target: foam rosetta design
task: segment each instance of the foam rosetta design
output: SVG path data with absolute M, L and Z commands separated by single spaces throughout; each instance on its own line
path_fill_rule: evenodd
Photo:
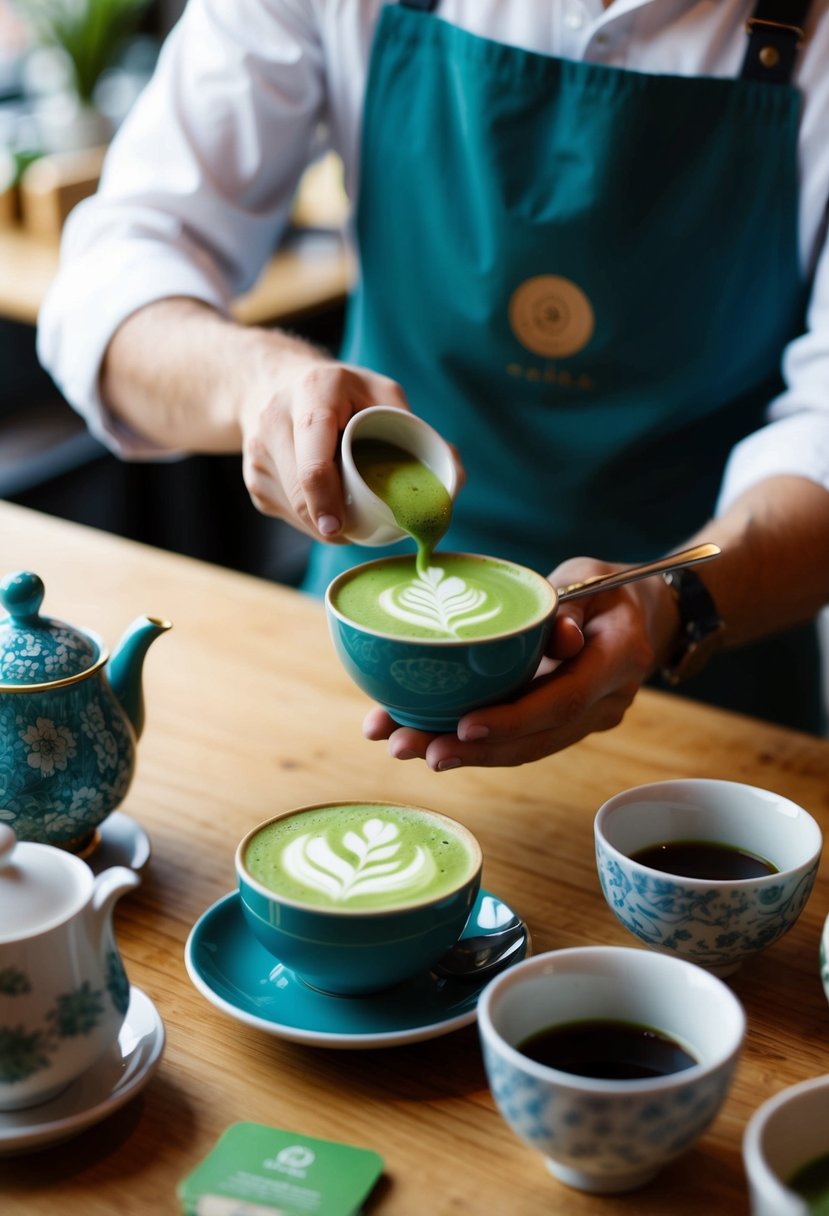
M 459 576 L 447 575 L 440 567 L 429 567 L 427 571 L 383 591 L 380 596 L 380 605 L 388 614 L 399 621 L 422 627 L 447 636 L 457 637 L 460 629 L 492 619 L 501 612 L 501 605 L 489 602 L 491 598 L 484 589 L 474 586 Z
M 283 851 L 283 864 L 288 874 L 311 889 L 325 894 L 334 900 L 344 903 L 357 895 L 374 894 L 412 894 L 431 882 L 436 872 L 435 862 L 428 850 L 416 844 L 411 859 L 407 863 L 399 829 L 395 824 L 372 816 L 364 822 L 359 831 L 349 830 L 343 834 L 341 851 L 334 849 L 325 834 L 307 833 L 294 839 Z

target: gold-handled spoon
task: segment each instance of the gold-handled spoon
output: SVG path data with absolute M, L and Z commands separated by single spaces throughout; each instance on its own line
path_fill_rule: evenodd
M 720 554 L 721 550 L 717 545 L 708 543 L 696 546 L 648 563 L 630 567 L 613 573 L 594 576 L 556 589 L 559 602 L 580 597 L 599 591 L 613 588 L 663 572 L 711 560 Z

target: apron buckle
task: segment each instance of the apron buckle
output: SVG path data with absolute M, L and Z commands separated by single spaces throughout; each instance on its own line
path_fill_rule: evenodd
M 793 34 L 796 39 L 796 47 L 800 48 L 803 44 L 805 37 L 804 29 L 795 25 L 751 16 L 745 23 L 745 32 L 749 34 L 766 30 L 776 33 Z

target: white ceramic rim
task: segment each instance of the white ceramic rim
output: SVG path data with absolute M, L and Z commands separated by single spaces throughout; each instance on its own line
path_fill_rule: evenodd
M 466 648 L 486 645 L 523 634 L 554 619 L 559 605 L 559 595 L 555 587 L 539 572 L 508 559 L 486 555 L 441 551 L 439 557 L 493 563 L 517 571 L 537 586 L 540 596 L 548 601 L 531 619 L 518 626 L 500 632 L 472 638 L 411 637 L 401 634 L 386 632 L 356 621 L 342 613 L 333 603 L 333 597 L 340 583 L 345 582 L 358 571 L 365 571 L 368 567 L 415 561 L 413 555 L 398 555 L 376 558 L 343 571 L 332 579 L 325 591 L 325 606 L 330 615 L 349 627 L 370 636 L 413 647 L 420 646 L 430 648 Z
M 775 791 L 747 783 L 711 778 L 679 778 L 634 786 L 619 792 L 603 803 L 594 817 L 594 836 L 608 855 L 643 874 L 657 875 L 693 889 L 702 890 L 717 887 L 736 885 L 742 888 L 760 888 L 774 884 L 783 878 L 806 872 L 818 862 L 822 851 L 823 839 L 819 824 L 805 808 Z M 718 789 L 743 790 L 764 794 L 794 809 L 816 837 L 816 843 L 809 855 L 796 865 L 758 877 L 722 880 L 697 878 L 675 875 L 655 869 L 635 860 L 612 843 L 605 833 L 605 821 L 622 807 L 634 801 L 638 795 L 655 802 L 662 793 L 668 798 L 679 789 L 710 791 Z
M 445 900 L 482 875 L 483 851 L 480 843 L 468 827 L 447 815 L 429 808 L 395 801 L 349 799 L 313 804 L 292 808 L 269 817 L 250 829 L 238 844 L 234 859 L 235 872 L 263 897 L 300 910 L 337 917 L 370 918 L 386 917 L 421 908 L 425 908 Z M 449 829 L 464 840 L 472 857 L 472 864 L 465 877 L 454 886 L 432 898 L 407 902 L 384 908 L 338 908 L 296 900 L 275 891 L 256 880 L 248 871 L 243 860 L 246 849 L 253 836 L 266 827 L 282 819 L 317 810 L 353 806 L 378 807 L 393 807 L 422 814 L 447 824 Z
M 375 405 L 363 409 L 352 415 L 343 431 L 341 442 L 341 452 L 348 461 L 354 476 L 358 478 L 367 495 L 383 516 L 387 516 L 390 527 L 399 528 L 387 504 L 377 497 L 359 475 L 353 463 L 351 447 L 356 432 L 368 428 L 367 438 L 389 438 L 373 424 L 381 418 L 389 418 L 393 429 L 400 432 L 408 431 L 413 441 L 413 447 L 406 449 L 428 467 L 442 483 L 452 499 L 456 497 L 458 489 L 458 474 L 450 446 L 439 432 L 418 415 L 398 407 L 385 405 Z M 429 459 L 428 451 L 431 447 L 432 453 L 440 451 L 444 457 L 445 470 L 440 471 L 434 467 L 435 461 Z
M 829 1073 L 808 1079 L 785 1088 L 765 1101 L 750 1117 L 743 1135 L 743 1158 L 745 1170 L 750 1182 L 766 1197 L 769 1204 L 779 1205 L 784 1216 L 797 1216 L 801 1213 L 805 1216 L 808 1211 L 807 1205 L 798 1195 L 785 1185 L 768 1163 L 762 1145 L 762 1140 L 770 1119 L 784 1107 L 804 1094 L 823 1089 L 829 1089 Z
M 516 1069 L 542 1081 L 554 1082 L 561 1087 L 588 1093 L 630 1095 L 674 1089 L 678 1083 L 689 1083 L 711 1074 L 737 1056 L 745 1038 L 746 1016 L 741 1002 L 725 983 L 706 970 L 684 959 L 635 947 L 611 946 L 586 946 L 550 951 L 527 958 L 492 979 L 482 992 L 478 1006 L 478 1023 L 481 1036 L 495 1045 L 499 1051 Z M 585 1077 L 538 1063 L 510 1044 L 495 1027 L 491 1010 L 501 993 L 522 982 L 523 977 L 545 971 L 553 960 L 599 959 L 603 955 L 613 964 L 622 965 L 631 958 L 652 960 L 643 965 L 668 972 L 694 974 L 698 982 L 709 987 L 732 1012 L 739 1032 L 721 1046 L 707 1063 L 698 1063 L 687 1069 L 655 1078 L 622 1080 Z M 660 1030 L 670 1036 L 673 1032 L 671 1026 L 660 1026 Z M 612 1010 L 607 1016 L 612 1020 Z

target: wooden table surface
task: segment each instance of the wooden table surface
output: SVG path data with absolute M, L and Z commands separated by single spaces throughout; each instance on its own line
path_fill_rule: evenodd
M 727 778 L 771 788 L 807 807 L 829 833 L 829 742 L 709 709 L 660 692 L 643 693 L 620 727 L 523 769 L 432 773 L 418 762 L 393 762 L 382 745 L 362 740 L 360 726 L 367 704 L 336 663 L 320 604 L 289 590 L 0 503 L 0 572 L 32 568 L 46 581 L 45 612 L 97 631 L 112 645 L 131 619 L 142 613 L 171 617 L 175 627 L 152 646 L 144 666 L 148 723 L 140 744 L 137 774 L 122 810 L 144 825 L 154 848 L 141 885 L 116 905 L 116 932 L 130 980 L 151 997 L 166 1024 L 167 1047 L 159 1069 L 138 1098 L 77 1138 L 32 1154 L 0 1158 L 0 1211 L 4 1216 L 176 1214 L 175 1189 L 231 1122 L 247 1120 L 374 1149 L 385 1159 L 385 1174 L 365 1211 L 391 1216 L 592 1214 L 636 1216 L 748 1212 L 740 1149 L 745 1122 L 761 1100 L 785 1086 L 829 1070 L 829 1009 L 818 978 L 818 935 L 829 905 L 825 866 L 798 926 L 730 981 L 748 1012 L 748 1036 L 731 1092 L 717 1120 L 697 1146 L 641 1191 L 622 1197 L 591 1197 L 567 1189 L 549 1176 L 540 1157 L 523 1146 L 500 1119 L 486 1084 L 475 1025 L 426 1042 L 381 1050 L 343 1051 L 294 1044 L 242 1024 L 215 1009 L 190 983 L 183 961 L 185 941 L 200 913 L 234 886 L 233 849 L 246 830 L 275 811 L 331 799 L 395 799 L 418 803 L 452 814 L 475 831 L 485 851 L 484 884 L 523 914 L 533 933 L 535 952 L 594 943 L 635 944 L 604 904 L 593 861 L 592 824 L 596 809 L 607 797 L 633 784 L 682 776 Z

